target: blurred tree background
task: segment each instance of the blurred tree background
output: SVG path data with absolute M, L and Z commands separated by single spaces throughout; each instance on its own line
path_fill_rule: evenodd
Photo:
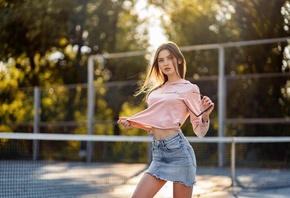
M 161 26 L 167 39 L 175 42 L 180 46 L 254 40 L 284 37 L 289 36 L 290 14 L 290 2 L 286 0 L 255 0 L 251 1 L 243 0 L 148 0 L 143 10 L 148 14 L 141 17 L 137 9 L 141 1 L 136 0 L 0 0 L 0 120 L 0 131 L 20 131 L 31 132 L 33 124 L 33 87 L 38 86 L 41 90 L 41 133 L 86 133 L 87 107 L 87 60 L 90 55 L 137 51 L 150 51 L 149 28 L 154 12 L 160 13 Z M 290 58 L 290 48 L 286 42 L 272 44 L 230 48 L 226 49 L 227 115 L 226 136 L 278 136 L 289 135 L 289 124 L 271 122 L 241 123 L 230 120 L 254 118 L 290 118 L 290 82 L 289 78 Z M 148 65 L 149 59 L 146 55 L 124 58 L 106 59 L 103 65 L 95 61 L 95 72 L 94 76 L 96 91 L 95 134 L 136 135 L 147 135 L 138 129 L 126 130 L 115 124 L 119 116 L 129 116 L 145 108 L 145 104 L 142 97 L 133 97 L 134 92 Z M 200 86 L 202 93 L 211 96 L 217 105 L 218 52 L 213 49 L 184 52 L 188 67 L 187 78 Z M 101 151 L 104 146 L 115 156 L 120 156 L 121 145 L 100 144 L 96 145 L 96 155 L 102 155 Z M 280 155 L 272 154 L 272 158 L 277 158 L 289 161 L 290 148 L 288 144 L 283 144 L 279 147 Z M 208 136 L 217 136 L 217 106 L 212 117 L 213 121 Z M 185 134 L 192 135 L 191 125 L 185 124 L 184 129 Z M 80 145 L 69 143 L 74 151 L 79 149 Z M 46 145 L 42 149 L 48 147 L 57 150 L 58 146 Z M 123 153 L 132 153 L 134 149 L 127 148 Z M 249 146 L 245 150 L 258 150 Z M 9 144 L 1 142 L 1 148 Z M 208 148 L 210 153 L 216 148 Z

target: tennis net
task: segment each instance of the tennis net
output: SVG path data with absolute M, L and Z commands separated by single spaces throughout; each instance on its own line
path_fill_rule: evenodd
M 0 197 L 8 198 L 59 197 L 97 197 L 116 198 L 129 197 L 134 189 L 135 185 L 124 191 L 116 191 L 121 186 L 144 171 L 150 161 L 150 143 L 152 136 L 118 136 L 51 134 L 13 133 L 0 133 Z M 231 179 L 232 183 L 226 184 L 226 188 L 233 186 L 249 189 L 290 187 L 290 177 L 289 156 L 285 155 L 285 159 L 279 160 L 268 160 L 264 157 L 258 157 L 261 153 L 263 156 L 272 151 L 273 145 L 267 149 L 267 145 L 274 144 L 277 149 L 282 145 L 289 145 L 290 137 L 238 138 L 227 138 L 208 137 L 201 139 L 193 137 L 188 137 L 196 153 L 198 165 L 197 176 L 206 178 L 220 176 Z M 218 143 L 225 143 L 224 168 L 218 168 L 217 149 Z M 89 142 L 93 143 L 93 155 L 92 160 L 89 164 L 86 159 L 86 145 Z M 260 154 L 256 149 L 250 149 L 260 147 Z
M 96 151 L 93 163 L 86 163 L 84 145 L 88 139 L 90 140 L 92 136 L 88 137 L 79 135 L 45 134 L 9 133 L 5 136 L 4 132 L 0 134 L 0 198 L 36 198 L 43 197 L 48 198 L 63 197 L 67 198 L 80 197 L 94 197 L 119 198 L 130 196 L 124 192 L 115 192 L 114 189 L 119 186 L 124 184 L 129 179 L 138 174 L 146 169 L 147 163 L 129 163 L 127 159 L 134 159 L 138 155 L 143 155 L 143 151 L 139 149 L 135 149 L 135 152 L 129 152 L 123 155 L 121 149 L 130 150 L 133 148 L 138 148 L 143 143 L 123 142 L 122 138 L 116 142 L 109 141 L 103 142 L 102 137 L 98 137 L 98 141 L 93 142 Z M 113 155 L 111 154 L 113 149 L 119 151 Z M 37 146 L 37 152 L 33 152 L 36 146 Z M 145 142 L 145 148 L 148 143 Z

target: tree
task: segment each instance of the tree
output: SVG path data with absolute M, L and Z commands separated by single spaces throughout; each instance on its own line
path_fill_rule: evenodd
M 41 57 L 45 56 L 48 51 L 55 47 L 59 47 L 60 39 L 64 37 L 67 29 L 66 21 L 67 21 L 72 8 L 69 0 L 57 1 L 38 1 L 2 1 L 1 10 L 1 23 L 0 27 L 1 31 L 0 42 L 1 52 L 0 56 L 2 61 L 6 61 L 10 58 L 27 57 L 29 61 L 26 66 L 18 64 L 15 66 L 24 71 L 25 77 L 21 83 L 20 81 L 20 86 L 36 86 L 40 85 L 39 72 L 45 72 L 36 61 L 34 57 L 38 55 Z M 46 67 L 49 64 L 45 64 L 42 66 Z M 58 24 L 54 22 L 58 20 Z
M 42 86 L 41 121 L 45 122 L 56 121 L 82 121 L 86 119 L 86 104 L 87 92 L 79 84 L 87 83 L 87 60 L 89 55 L 111 53 L 125 51 L 144 51 L 148 45 L 148 39 L 145 32 L 137 28 L 141 22 L 138 18 L 138 13 L 132 11 L 135 5 L 136 0 L 116 1 L 80 0 L 40 1 L 28 0 L 26 1 L 0 1 L 0 47 L 5 50 L 0 51 L 0 63 L 1 67 L 0 74 L 3 84 L 1 92 L 1 112 L 0 116 L 3 130 L 8 131 L 18 131 L 19 127 L 7 128 L 5 124 L 14 121 L 31 121 L 33 112 L 33 104 L 26 105 L 22 102 L 28 97 L 19 91 L 19 87 Z M 128 99 L 119 100 L 117 107 L 115 100 L 107 100 L 108 96 L 112 97 L 111 93 L 116 93 L 116 87 L 104 86 L 105 82 L 129 79 L 135 82 L 139 77 L 139 72 L 147 66 L 147 59 L 141 56 L 133 59 L 106 60 L 103 66 L 96 64 L 95 69 L 96 99 L 96 121 L 105 120 L 113 122 L 118 117 L 122 104 Z M 97 133 L 101 133 L 105 127 L 107 133 L 121 133 L 117 128 L 96 125 Z M 56 127 L 45 127 L 41 131 L 50 132 L 56 132 Z M 82 128 L 73 128 L 70 132 L 82 132 Z M 76 90 L 59 85 L 77 86 Z M 132 87 L 129 94 L 133 94 Z M 27 108 L 18 108 L 23 106 Z

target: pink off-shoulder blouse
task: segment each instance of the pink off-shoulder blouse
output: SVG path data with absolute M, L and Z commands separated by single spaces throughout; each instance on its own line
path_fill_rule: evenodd
M 196 135 L 201 138 L 207 133 L 209 126 L 209 121 L 205 123 L 202 122 L 202 118 L 197 116 L 192 113 L 192 110 L 195 114 L 199 114 L 201 112 L 200 105 L 201 100 L 200 93 L 198 86 L 184 79 L 180 79 L 173 82 L 167 82 L 160 87 L 151 92 L 147 99 L 148 106 L 146 109 L 128 118 L 123 118 L 131 122 L 132 126 L 143 129 L 150 132 L 152 128 L 165 129 L 179 130 L 189 116 L 190 116 L 190 121 L 193 127 L 193 130 Z

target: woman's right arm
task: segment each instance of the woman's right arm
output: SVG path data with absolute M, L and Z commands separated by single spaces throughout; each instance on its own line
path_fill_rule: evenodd
M 150 132 L 152 129 L 152 127 L 137 123 L 138 122 L 134 122 L 127 119 L 130 119 L 126 117 L 120 117 L 118 121 L 117 122 L 118 124 L 122 124 L 126 129 L 129 129 L 133 127 L 136 128 L 142 129 L 148 132 Z

